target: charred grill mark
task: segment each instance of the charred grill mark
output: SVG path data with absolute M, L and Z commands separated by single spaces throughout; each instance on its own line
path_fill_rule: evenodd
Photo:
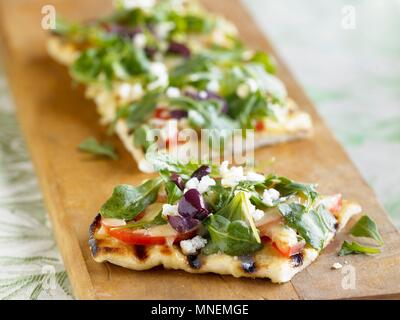
M 195 269 L 200 269 L 201 265 L 201 261 L 199 255 L 188 255 L 187 258 L 187 260 L 190 266 L 191 267 Z
M 241 263 L 241 267 L 245 273 L 254 273 L 256 270 L 256 264 L 253 257 L 251 256 L 241 256 L 240 259 Z
M 88 241 L 91 252 L 94 258 L 97 254 L 99 250 L 99 248 L 97 244 L 97 240 L 95 238 L 95 233 L 99 227 L 100 225 L 101 216 L 102 215 L 98 214 L 97 215 L 92 223 L 89 228 L 89 241 Z
M 335 230 L 338 230 L 339 226 L 339 224 L 337 221 L 334 226 Z
M 298 253 L 298 254 L 291 256 L 291 262 L 293 267 L 298 267 L 302 265 L 303 263 L 303 255 L 302 253 Z
M 114 253 L 114 254 L 119 252 L 121 251 L 120 248 L 116 247 L 111 247 L 103 246 L 105 247 L 100 247 L 102 248 L 100 249 L 106 253 Z
M 133 248 L 134 249 L 133 253 L 138 259 L 143 261 L 147 259 L 148 258 L 148 254 L 146 246 L 142 245 L 134 245 Z

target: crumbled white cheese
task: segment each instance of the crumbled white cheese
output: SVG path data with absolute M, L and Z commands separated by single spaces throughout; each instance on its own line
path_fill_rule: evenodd
M 190 189 L 197 189 L 201 194 L 205 192 L 209 189 L 210 185 L 211 186 L 217 185 L 216 184 L 215 180 L 206 175 L 207 176 L 202 177 L 200 181 L 195 177 L 188 180 L 185 185 L 185 189 L 184 192 L 185 192 Z
M 261 209 L 256 209 L 252 214 L 254 221 L 258 221 L 262 219 L 263 218 L 265 214 L 264 211 L 260 210 Z
M 117 0 L 116 3 L 127 9 L 131 9 L 138 8 L 147 9 L 151 8 L 155 5 L 156 1 L 154 0 Z
M 275 190 L 277 189 L 270 188 L 272 189 L 268 189 L 264 190 L 263 197 L 262 201 L 267 205 L 269 206 L 273 206 L 273 201 L 275 201 L 279 199 L 280 195 L 279 191 Z
M 203 238 L 200 236 L 196 236 L 193 238 L 188 240 L 184 240 L 180 242 L 180 246 L 182 250 L 182 252 L 186 255 L 194 254 L 199 250 L 204 247 L 207 243 L 207 240 Z
M 156 80 L 148 84 L 147 88 L 150 90 L 153 90 L 157 88 L 167 86 L 169 78 L 168 79 L 168 74 L 166 66 L 163 63 L 159 62 L 155 62 L 151 63 L 149 68 L 151 73 L 156 77 Z
M 238 96 L 243 99 L 247 97 L 248 96 L 250 92 L 250 89 L 248 85 L 249 84 L 243 83 L 237 87 L 236 93 L 237 95 Z
M 206 192 L 209 188 L 210 186 L 214 186 L 216 185 L 216 181 L 208 176 L 208 175 L 202 177 L 198 185 L 198 188 L 197 188 L 200 193 L 202 193 Z
M 164 22 L 160 23 L 157 23 L 155 26 L 154 31 L 158 38 L 164 39 L 167 37 L 171 30 L 172 30 L 175 28 L 175 24 L 172 22 Z
M 334 263 L 331 267 L 331 269 L 333 269 L 337 270 L 342 268 L 344 266 L 338 262 Z
M 140 48 L 141 49 L 145 48 L 146 44 L 146 37 L 143 33 L 139 33 L 135 35 L 133 39 L 133 43 L 136 48 Z
M 252 78 L 248 78 L 246 81 L 247 84 L 249 88 L 250 92 L 254 93 L 255 92 L 257 91 L 259 87 L 258 86 L 257 82 L 253 79 Z
M 166 92 L 167 96 L 170 98 L 175 98 L 179 97 L 181 92 L 180 92 L 179 88 L 173 87 L 169 87 Z
M 167 204 L 163 204 L 162 211 L 162 216 L 165 217 L 170 216 L 174 216 L 179 214 L 178 211 L 178 207 L 177 203 L 176 205 Z
M 185 187 L 185 192 L 190 189 L 197 189 L 200 182 L 199 181 L 196 177 L 194 177 L 190 179 L 186 182 Z
M 228 166 L 228 161 L 224 161 L 220 166 L 219 171 L 222 178 L 221 181 L 222 186 L 227 187 L 232 187 L 236 186 L 239 182 L 243 181 L 262 182 L 265 180 L 264 175 L 249 171 L 245 176 L 244 172 L 243 167 L 239 166 L 239 167 L 232 166 L 230 169 Z
M 238 183 L 244 179 L 243 167 L 238 167 L 232 166 L 224 176 L 223 174 L 223 177 L 221 181 L 222 186 L 227 187 L 233 187 L 237 185 Z
M 215 80 L 212 80 L 208 83 L 207 88 L 208 90 L 214 92 L 219 92 L 220 88 L 219 82 Z
M 205 91 L 200 91 L 199 93 L 199 97 L 202 99 L 206 99 L 208 96 L 207 92 Z
M 122 219 L 110 218 L 102 218 L 102 223 L 107 226 L 112 227 L 117 227 L 126 225 L 126 221 Z
M 246 176 L 246 180 L 248 181 L 257 182 L 264 182 L 265 180 L 265 179 L 264 175 L 253 172 L 248 172 Z
M 119 97 L 123 102 L 127 102 L 134 101 L 140 99 L 143 95 L 144 94 L 143 89 L 141 84 L 139 83 L 132 84 L 124 82 L 124 83 L 119 84 L 114 87 L 114 91 Z

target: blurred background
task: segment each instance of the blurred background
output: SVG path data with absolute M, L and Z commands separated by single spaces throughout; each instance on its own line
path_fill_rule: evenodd
M 242 0 L 302 85 L 337 138 L 343 145 L 390 215 L 395 224 L 400 228 L 400 27 L 400 0 L 338 0 L 334 1 L 306 0 Z M 73 299 L 67 276 L 57 250 L 38 185 L 28 153 L 17 124 L 13 103 L 0 61 L 0 298 L 57 299 Z M 42 284 L 49 272 L 54 275 L 55 282 L 50 289 L 43 288 Z M 15 244 L 11 247 L 7 245 L 11 241 Z

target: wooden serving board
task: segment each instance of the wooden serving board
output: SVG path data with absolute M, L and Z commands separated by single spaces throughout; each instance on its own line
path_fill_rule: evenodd
M 392 298 L 400 296 L 400 235 L 376 199 L 374 194 L 316 112 L 312 104 L 242 5 L 236 0 L 203 1 L 209 9 L 223 14 L 237 24 L 244 40 L 250 45 L 274 54 L 279 64 L 279 75 L 286 83 L 290 96 L 312 115 L 316 132 L 312 139 L 258 150 L 255 155 L 259 161 L 276 157 L 275 165 L 265 168 L 301 181 L 319 182 L 321 191 L 327 193 L 342 192 L 345 197 L 360 202 L 365 212 L 377 221 L 385 243 L 384 251 L 375 257 L 357 255 L 338 258 L 337 252 L 347 232 L 342 232 L 314 263 L 288 283 L 279 285 L 266 280 L 239 279 L 211 274 L 195 275 L 179 271 L 156 270 L 137 272 L 108 264 L 98 264 L 92 260 L 88 245 L 88 227 L 100 206 L 107 198 L 116 184 L 123 183 L 137 184 L 147 176 L 139 172 L 135 164 L 118 139 L 112 138 L 121 156 L 119 161 L 95 160 L 90 156 L 78 152 L 76 146 L 86 137 L 95 136 L 101 139 L 107 139 L 104 128 L 98 124 L 98 118 L 93 103 L 85 99 L 81 90 L 74 88 L 65 69 L 54 62 L 47 56 L 45 49 L 46 32 L 41 28 L 41 9 L 43 5 L 54 4 L 58 14 L 71 19 L 88 19 L 105 14 L 111 10 L 111 0 L 62 1 L 58 0 L 24 0 L 12 1 L 0 0 L 0 29 L 3 58 L 6 66 L 10 85 L 17 107 L 20 124 L 29 146 L 57 239 L 76 297 L 82 299 L 283 299 Z M 341 287 L 343 276 L 340 270 L 331 270 L 331 264 L 339 261 L 354 266 L 356 274 L 356 287 L 346 290 Z

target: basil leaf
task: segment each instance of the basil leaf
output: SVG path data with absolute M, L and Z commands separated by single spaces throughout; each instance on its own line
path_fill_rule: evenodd
M 207 221 L 207 226 L 211 239 L 211 243 L 205 248 L 204 253 L 207 254 L 213 253 L 217 250 L 232 256 L 238 256 L 252 253 L 260 250 L 263 246 L 261 243 L 257 242 L 251 229 L 247 224 L 242 221 L 238 220 L 232 222 L 220 215 L 211 215 Z
M 348 243 L 350 242 L 344 241 L 338 255 L 341 256 L 352 254 L 377 254 L 381 252 L 380 248 L 364 246 L 356 242 Z
M 118 156 L 115 151 L 113 146 L 111 144 L 105 143 L 102 144 L 98 142 L 95 138 L 91 137 L 90 137 L 81 142 L 78 147 L 79 150 L 85 152 L 90 153 L 96 155 L 103 156 L 116 160 L 118 159 Z
M 305 239 L 306 243 L 310 245 L 317 250 L 321 250 L 324 246 L 326 240 L 330 232 L 334 232 L 336 220 L 329 211 L 322 206 L 320 206 L 316 209 L 307 211 L 303 205 L 296 203 L 289 204 L 285 203 L 279 205 L 278 208 L 288 225 L 294 229 Z
M 127 220 L 130 220 L 134 218 L 151 204 L 155 202 L 157 198 L 162 181 L 161 177 L 156 179 L 148 180 L 139 186 L 135 187 L 128 185 L 120 185 L 114 188 L 112 196 L 107 201 L 100 209 L 100 214 L 106 218 L 115 218 Z
M 374 239 L 379 245 L 383 245 L 383 240 L 378 230 L 376 223 L 369 217 L 365 215 L 364 214 L 352 228 L 350 231 L 350 234 L 356 237 L 365 237 Z

